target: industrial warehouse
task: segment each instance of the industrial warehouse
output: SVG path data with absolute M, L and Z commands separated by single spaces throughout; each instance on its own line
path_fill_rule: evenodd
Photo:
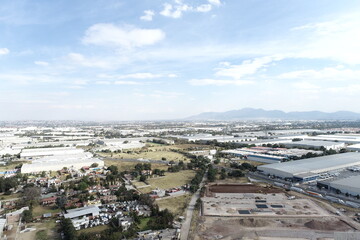
M 317 183 L 318 187 L 323 187 L 330 190 L 337 191 L 342 192 L 340 193 L 348 194 L 354 196 L 359 196 L 360 194 L 360 184 L 359 186 L 360 179 L 360 175 L 355 175 L 357 176 L 351 176 L 343 178 L 343 177 L 332 180 L 322 181 Z
M 348 153 L 338 154 L 300 160 L 288 162 L 270 164 L 257 167 L 259 171 L 265 174 L 274 176 L 285 179 L 289 179 L 298 182 L 306 182 L 316 180 L 319 178 L 321 173 L 338 170 L 354 166 L 360 165 L 360 153 L 356 152 L 350 152 Z

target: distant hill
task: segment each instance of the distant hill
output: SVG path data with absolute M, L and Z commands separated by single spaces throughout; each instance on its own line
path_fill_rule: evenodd
M 242 109 L 223 112 L 206 112 L 186 118 L 186 120 L 240 120 L 263 119 L 268 119 L 291 120 L 360 120 L 360 113 L 358 113 L 347 111 L 339 111 L 331 113 L 323 112 L 319 111 L 289 112 L 285 112 L 278 110 L 270 110 L 247 108 Z

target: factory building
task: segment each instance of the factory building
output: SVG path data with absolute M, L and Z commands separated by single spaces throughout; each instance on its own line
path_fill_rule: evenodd
M 21 168 L 21 173 L 35 173 L 45 171 L 58 171 L 64 168 L 79 170 L 83 167 L 90 167 L 94 163 L 98 164 L 98 167 L 103 167 L 105 163 L 101 160 L 96 158 L 87 157 L 83 157 L 80 155 L 71 155 L 69 156 L 59 156 L 45 157 L 34 161 L 30 164 L 23 164 Z
M 42 157 L 51 156 L 70 155 L 74 155 L 83 153 L 83 150 L 72 147 L 56 147 L 54 148 L 41 148 L 27 149 L 23 149 L 19 156 L 22 158 L 29 159 L 33 159 Z
M 351 152 L 347 153 L 339 154 L 318 157 L 301 160 L 287 162 L 264 165 L 258 167 L 259 171 L 265 174 L 272 175 L 285 179 L 292 179 L 293 181 L 304 182 L 317 180 L 321 173 L 343 169 L 349 167 L 360 165 L 360 153 L 356 152 Z
M 224 153 L 232 155 L 236 157 L 242 157 L 250 161 L 253 161 L 265 163 L 278 163 L 284 160 L 288 160 L 287 159 L 286 157 L 270 155 L 267 154 L 257 153 L 253 151 L 245 149 L 236 149 L 232 150 L 225 150 L 221 152 Z
M 347 146 L 347 149 L 351 151 L 355 151 L 359 152 L 360 150 L 360 144 L 355 144 Z
M 45 148 L 41 149 L 25 149 L 30 151 L 25 151 L 25 158 L 32 159 L 32 163 L 30 164 L 27 163 L 22 165 L 21 169 L 21 173 L 35 173 L 45 171 L 57 171 L 62 169 L 65 167 L 71 169 L 79 170 L 83 167 L 88 167 L 95 163 L 100 167 L 105 166 L 103 161 L 93 157 L 92 153 L 86 152 L 82 149 L 70 148 Z
M 360 180 L 360 175 L 355 175 L 357 176 L 352 176 L 335 180 L 333 181 L 326 181 L 318 182 L 318 186 L 324 187 L 328 189 L 336 191 L 339 190 L 341 193 L 346 194 L 346 193 L 355 196 L 360 195 L 360 184 L 359 186 Z
M 309 149 L 320 149 L 324 147 L 327 150 L 333 149 L 334 150 L 339 150 L 343 148 L 345 148 L 345 143 L 341 142 L 322 141 L 311 141 L 305 140 L 303 141 L 298 141 L 290 142 L 283 144 L 287 147 L 295 147 Z
M 334 141 L 343 142 L 347 144 L 353 144 L 360 143 L 360 134 L 335 134 L 333 135 L 327 135 L 309 136 L 305 138 L 309 140 L 330 141 Z

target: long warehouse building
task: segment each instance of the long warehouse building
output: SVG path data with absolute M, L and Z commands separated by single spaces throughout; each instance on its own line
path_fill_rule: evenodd
M 349 167 L 354 166 L 360 165 L 360 153 L 356 152 L 351 152 L 347 153 L 339 154 L 325 156 L 287 162 L 270 164 L 257 167 L 259 171 L 269 175 L 273 175 L 284 179 L 286 178 L 291 179 L 295 181 L 303 182 L 312 181 L 317 179 L 321 173 L 337 170 Z

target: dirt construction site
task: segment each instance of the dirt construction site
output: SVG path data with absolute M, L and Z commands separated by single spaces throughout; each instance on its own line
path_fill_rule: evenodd
M 202 198 L 202 215 L 198 221 L 194 239 L 200 240 L 201 239 L 234 239 L 283 240 L 302 240 L 306 239 L 317 240 L 327 240 L 334 239 L 334 232 L 345 232 L 354 233 L 357 231 L 357 227 L 325 208 L 321 207 L 309 198 L 301 198 L 281 189 L 267 186 L 245 184 L 239 185 L 234 184 L 230 185 L 208 185 Z

